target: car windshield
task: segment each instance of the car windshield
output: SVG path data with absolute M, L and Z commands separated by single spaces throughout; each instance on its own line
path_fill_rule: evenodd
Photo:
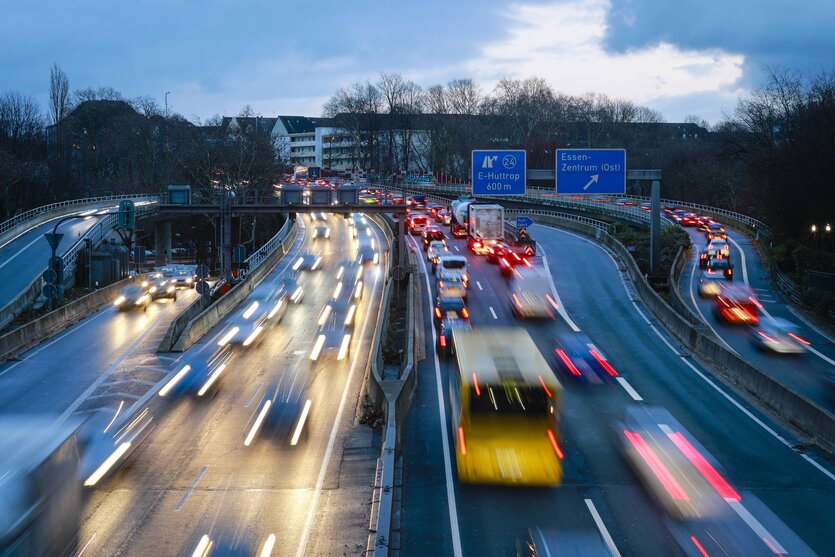
M 143 293 L 143 289 L 137 285 L 130 285 L 125 287 L 120 291 L 123 295 L 128 297 L 141 295 Z
M 454 259 L 452 260 L 444 260 L 441 265 L 446 269 L 461 269 L 466 267 L 466 262 L 461 260 Z

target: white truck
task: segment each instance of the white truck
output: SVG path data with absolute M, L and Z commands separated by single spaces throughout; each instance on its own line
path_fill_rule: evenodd
M 79 455 L 76 433 L 80 424 L 74 421 L 59 423 L 50 418 L 39 416 L 10 416 L 0 418 L 0 555 L 33 557 L 62 556 L 73 554 L 77 545 L 81 502 L 81 484 L 78 477 Z
M 508 292 L 510 305 L 514 315 L 520 318 L 547 318 L 556 319 L 557 307 L 552 278 L 547 267 L 538 265 L 516 267 L 510 277 L 510 282 Z
M 468 221 L 468 211 L 469 205 L 476 201 L 474 197 L 462 196 L 452 202 L 450 206 L 452 216 L 450 224 L 450 231 L 453 236 L 457 238 L 467 237 L 468 231 L 467 225 Z
M 486 254 L 488 245 L 504 240 L 504 208 L 497 204 L 481 204 L 471 203 L 468 208 L 468 247 L 475 254 Z

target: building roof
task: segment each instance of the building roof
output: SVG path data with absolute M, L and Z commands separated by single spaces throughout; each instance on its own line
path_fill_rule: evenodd
M 316 117 L 316 118 L 301 116 L 279 116 L 278 119 L 286 130 L 288 134 L 313 133 L 317 127 L 331 127 L 333 124 L 333 119 L 324 117 Z

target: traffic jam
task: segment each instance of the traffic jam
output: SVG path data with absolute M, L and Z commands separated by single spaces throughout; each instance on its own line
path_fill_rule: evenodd
M 559 419 L 564 388 L 574 389 L 584 385 L 618 384 L 634 397 L 635 391 L 598 346 L 564 314 L 548 266 L 541 255 L 524 248 L 535 244 L 524 229 L 516 239 L 505 234 L 503 207 L 464 196 L 445 205 L 432 202 L 422 195 L 407 196 L 406 226 L 416 253 L 425 255 L 425 270 L 433 302 L 431 319 L 436 352 L 449 377 L 449 421 L 458 479 L 462 483 L 520 486 L 558 486 L 564 481 L 563 459 L 570 459 L 560 432 Z M 749 512 L 747 505 L 759 505 L 757 498 L 744 497 L 726 478 L 719 463 L 698 440 L 662 406 L 627 405 L 623 418 L 612 426 L 619 450 L 668 519 L 669 534 L 683 554 L 700 556 L 726 554 L 771 555 L 785 551 L 780 541 Z M 722 224 L 694 214 L 668 210 L 669 218 L 687 227 L 698 227 L 705 235 L 706 246 L 699 255 L 701 295 L 714 300 L 717 316 L 727 322 L 758 326 L 757 334 L 769 325 L 759 318 L 759 305 L 751 289 L 735 283 L 729 242 Z M 520 325 L 510 327 L 500 322 L 492 306 L 488 308 L 493 317 L 473 313 L 490 265 L 504 279 L 507 306 Z M 612 547 L 598 539 L 552 544 L 540 534 L 528 547 L 578 550 L 581 554 L 614 555 Z M 570 325 L 570 332 L 549 324 L 562 315 Z M 775 519 L 768 510 L 757 507 L 773 526 Z M 552 337 L 552 345 L 546 349 L 538 339 Z M 513 454 L 513 468 L 502 463 L 508 454 Z

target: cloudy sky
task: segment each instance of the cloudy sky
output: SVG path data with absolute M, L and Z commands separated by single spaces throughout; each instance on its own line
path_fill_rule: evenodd
M 217 114 L 234 115 L 247 103 L 265 117 L 281 114 L 320 115 L 323 104 L 337 88 L 359 80 L 376 79 L 381 72 L 398 72 L 424 86 L 472 76 L 488 92 L 501 77 L 543 76 L 556 90 L 575 95 L 590 91 L 626 98 L 661 111 L 668 121 L 679 121 L 691 113 L 714 123 L 733 111 L 737 98 L 759 82 L 765 65 L 787 66 L 810 74 L 835 68 L 835 0 L 537 0 L 517 2 L 494 0 L 345 1 L 229 0 L 140 0 L 104 2 L 100 0 L 6 2 L 0 20 L 0 92 L 13 89 L 37 97 L 46 109 L 49 67 L 57 62 L 69 76 L 71 89 L 111 85 L 128 98 L 148 94 L 162 103 L 167 90 L 170 108 L 193 120 Z

